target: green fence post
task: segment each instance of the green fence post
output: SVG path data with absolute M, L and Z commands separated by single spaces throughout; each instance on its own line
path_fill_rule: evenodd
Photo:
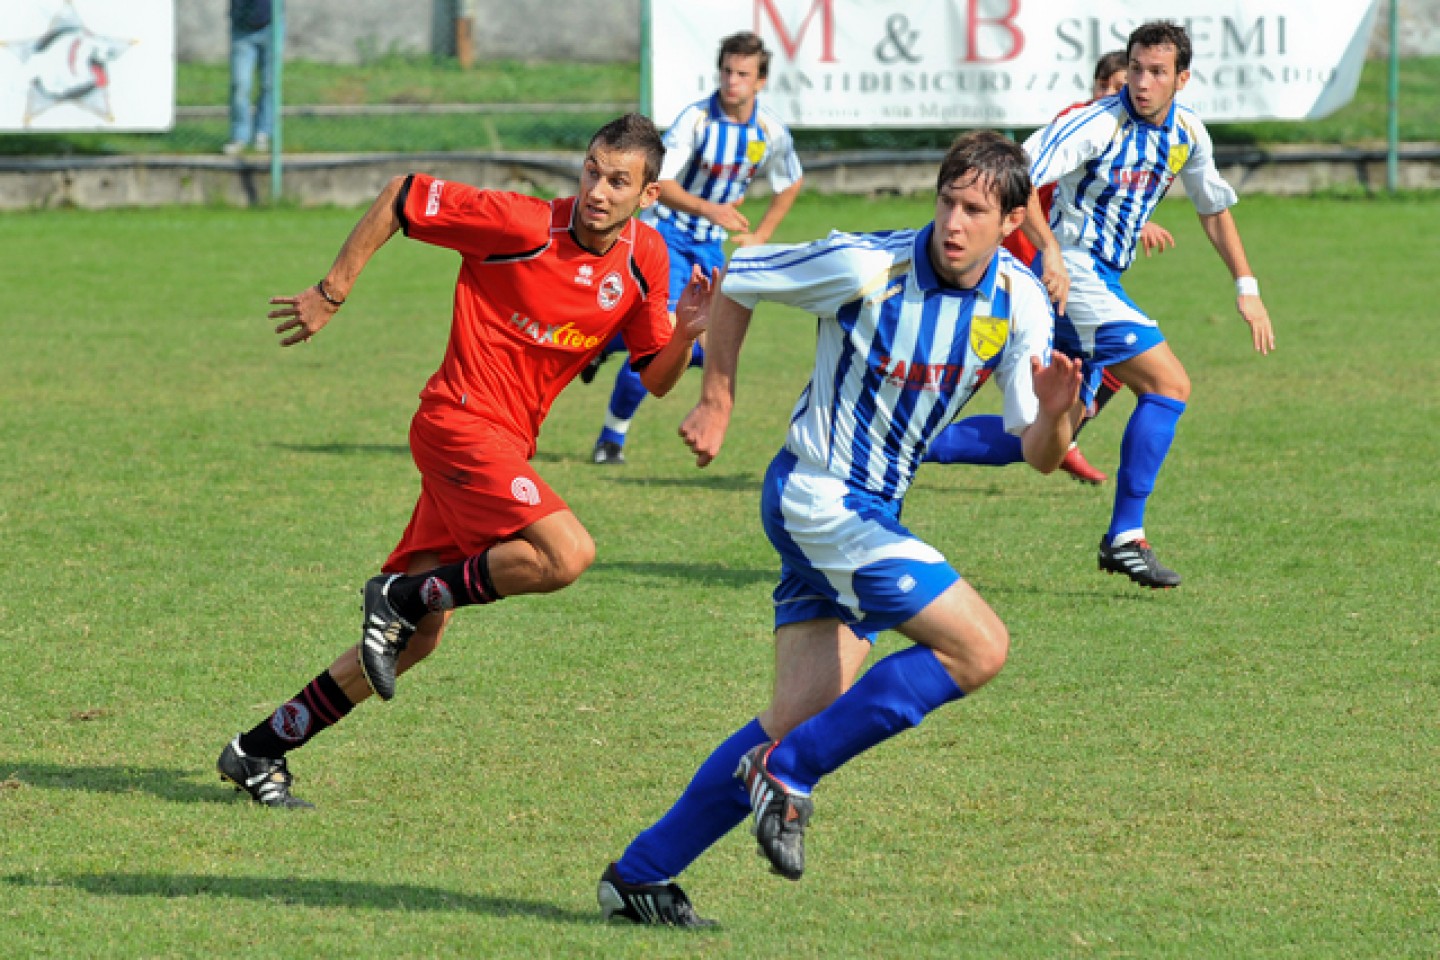
M 283 130 L 282 113 L 283 98 L 281 88 L 283 73 L 285 21 L 285 0 L 274 0 L 271 27 L 270 90 L 273 127 L 270 151 L 270 174 L 272 203 L 281 200 L 283 193 L 282 135 Z
M 1398 132 L 1399 86 L 1399 43 L 1398 16 L 1399 0 L 1390 0 L 1389 9 L 1389 49 L 1387 129 L 1387 188 L 1390 193 L 1395 193 L 1398 189 L 1398 156 L 1399 136 Z
M 640 91 L 638 100 L 640 112 L 648 117 L 652 114 L 652 69 L 651 30 L 651 0 L 641 0 L 640 41 Z

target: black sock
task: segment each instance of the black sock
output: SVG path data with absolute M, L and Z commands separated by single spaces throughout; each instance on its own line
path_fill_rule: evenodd
M 353 708 L 353 704 L 327 670 L 316 677 L 295 697 L 283 704 L 267 719 L 240 736 L 240 748 L 247 755 L 274 758 L 283 756 L 287 751 L 299 748 L 319 733 L 343 719 Z
M 457 563 L 442 566 L 420 575 L 399 577 L 390 584 L 388 594 L 391 604 L 398 614 L 412 624 L 417 624 L 425 615 L 471 605 L 491 603 L 501 598 L 489 574 L 488 550 Z

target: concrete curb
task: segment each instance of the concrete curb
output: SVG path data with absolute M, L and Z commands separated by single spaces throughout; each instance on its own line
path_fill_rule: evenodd
M 0 210 L 34 210 L 67 207 L 103 209 L 120 207 L 209 204 L 244 207 L 265 204 L 270 198 L 269 158 L 257 155 L 235 158 L 206 155 L 136 155 L 93 157 L 0 157 Z M 390 177 L 418 170 L 483 187 L 549 195 L 573 192 L 582 157 L 575 153 L 475 152 L 291 155 L 284 160 L 284 199 L 300 205 L 358 206 L 372 200 Z M 1218 148 L 1217 165 L 1240 193 L 1302 195 L 1328 189 L 1384 190 L 1386 179 L 1386 150 L 1382 147 L 1287 146 L 1266 148 Z M 876 151 L 806 155 L 806 188 L 823 194 L 898 195 L 931 192 L 941 151 Z M 1440 189 L 1440 143 L 1404 144 L 1399 154 L 1399 183 L 1402 189 Z M 754 196 L 766 194 L 763 182 L 755 182 Z

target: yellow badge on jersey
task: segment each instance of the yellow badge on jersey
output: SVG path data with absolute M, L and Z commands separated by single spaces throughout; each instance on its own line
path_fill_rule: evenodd
M 1167 158 L 1167 166 L 1172 175 L 1178 175 L 1188 159 L 1190 152 L 1189 146 L 1185 144 L 1177 144 L 1170 148 Z
M 754 140 L 749 143 L 746 150 L 746 159 L 752 164 L 759 164 L 764 158 L 766 151 L 766 145 L 764 141 L 758 140 Z
M 1009 319 L 976 315 L 971 318 L 970 331 L 970 348 L 981 362 L 987 362 L 999 353 L 1007 342 L 1009 331 Z

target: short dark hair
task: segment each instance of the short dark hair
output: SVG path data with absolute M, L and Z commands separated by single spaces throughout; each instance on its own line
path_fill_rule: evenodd
M 1116 50 L 1105 53 L 1097 62 L 1093 76 L 1095 82 L 1107 80 L 1116 73 L 1126 71 L 1128 67 L 1128 56 L 1126 51 Z
M 947 185 L 970 174 L 988 181 L 990 191 L 998 200 L 1004 213 L 1026 206 L 1032 189 L 1026 154 L 1018 143 L 993 130 L 976 130 L 962 135 L 955 140 L 942 161 L 937 178 L 937 193 L 944 190 Z
M 1172 21 L 1163 20 L 1143 23 L 1132 32 L 1127 41 L 1126 53 L 1127 63 L 1136 46 L 1154 47 L 1173 44 L 1176 52 L 1176 72 L 1189 70 L 1192 54 L 1191 41 L 1184 27 Z
M 601 127 L 593 136 L 587 149 L 592 149 L 597 145 L 619 152 L 640 152 L 644 154 L 644 185 L 648 185 L 658 179 L 665 153 L 664 143 L 658 130 L 652 121 L 644 115 L 632 112 L 615 119 Z
M 758 77 L 765 80 L 768 76 L 768 70 L 771 54 L 765 47 L 763 41 L 757 34 L 747 31 L 742 31 L 723 38 L 717 60 L 717 68 L 723 68 L 725 58 L 730 55 L 751 56 L 759 56 Z

